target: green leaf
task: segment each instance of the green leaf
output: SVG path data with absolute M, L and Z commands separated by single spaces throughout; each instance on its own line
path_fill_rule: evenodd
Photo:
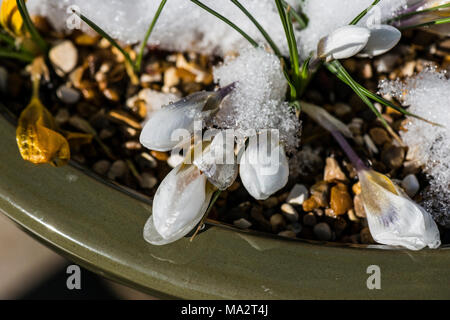
M 144 51 L 147 44 L 149 38 L 158 19 L 167 1 L 168 0 L 162 0 L 156 12 L 143 40 L 141 46 L 139 53 L 137 57 L 135 65 L 137 70 L 140 70 Z
M 282 57 L 282 55 L 279 49 L 275 43 L 265 30 L 259 23 L 245 7 L 237 0 L 229 0 L 238 7 L 253 23 L 261 33 L 269 44 L 272 49 L 274 52 L 278 57 Z
M 45 41 L 41 36 L 35 27 L 30 17 L 24 0 L 17 0 L 17 6 L 20 13 L 27 29 L 30 33 L 33 39 L 44 53 L 47 53 L 48 49 L 47 43 Z
M 206 5 L 201 2 L 197 0 L 189 0 L 192 2 L 197 5 L 211 14 L 215 16 L 227 24 L 238 32 L 246 39 L 255 47 L 258 47 L 258 43 L 246 33 L 236 25 L 225 17 Z
M 371 5 L 364 10 L 350 22 L 350 25 L 355 25 L 371 10 L 374 6 L 380 2 L 380 0 L 375 0 Z

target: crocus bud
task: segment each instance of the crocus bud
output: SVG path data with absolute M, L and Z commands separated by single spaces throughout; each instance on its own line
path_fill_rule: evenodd
M 354 56 L 366 46 L 370 36 L 370 32 L 368 28 L 352 25 L 347 25 L 337 29 L 330 34 L 319 41 L 317 52 L 318 58 L 325 59 L 328 61 L 335 59 L 345 59 Z
M 206 211 L 210 202 L 213 191 L 213 189 L 207 182 L 206 176 L 199 171 L 196 166 L 181 164 L 172 170 L 164 179 L 158 188 L 153 201 L 152 215 L 145 224 L 144 231 L 144 239 L 150 243 L 157 245 L 161 245 L 173 242 L 181 238 L 187 234 L 199 223 Z
M 401 246 L 405 247 L 411 250 L 419 250 L 427 246 L 431 248 L 436 248 L 440 246 L 440 238 L 438 229 L 432 217 L 420 206 L 413 201 L 397 186 L 386 176 L 372 170 L 362 170 L 357 173 L 360 180 L 362 201 L 365 209 L 370 230 L 373 237 L 377 242 L 388 245 Z
M 393 48 L 399 41 L 401 37 L 401 32 L 396 28 L 392 26 L 388 25 L 375 25 L 370 30 L 370 36 L 366 45 L 357 55 L 359 57 L 371 57 L 383 54 L 387 52 Z
M 177 128 L 183 130 L 190 136 L 194 131 L 194 121 L 203 119 L 215 113 L 218 109 L 223 98 L 233 89 L 234 85 L 232 84 L 214 92 L 208 92 L 206 91 L 194 93 L 174 103 L 168 105 L 153 113 L 148 120 L 144 127 L 140 136 L 140 142 L 146 147 L 152 150 L 163 151 L 169 151 L 178 145 L 181 142 L 175 137 Z
M 289 170 L 288 162 L 285 154 L 284 147 L 279 142 L 277 134 L 259 134 L 258 136 L 250 137 L 248 145 L 240 159 L 240 176 L 244 186 L 247 190 L 255 199 L 262 200 L 266 199 L 271 195 L 285 186 L 288 180 Z

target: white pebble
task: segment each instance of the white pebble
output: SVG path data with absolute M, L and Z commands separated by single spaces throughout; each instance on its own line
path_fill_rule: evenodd
M 300 184 L 296 184 L 290 192 L 286 201 L 290 204 L 298 205 L 302 205 L 305 200 L 309 197 L 309 192 L 307 188 L 304 185 Z
M 412 198 L 413 197 L 416 195 L 420 188 L 420 186 L 419 182 L 417 178 L 414 174 L 409 174 L 402 180 L 401 185 L 405 191 L 408 195 L 408 196 Z
M 65 40 L 53 47 L 49 52 L 49 56 L 50 60 L 53 64 L 56 67 L 57 71 L 61 71 L 64 73 L 68 73 L 73 70 L 77 63 L 78 57 L 78 53 L 76 48 L 70 40 Z

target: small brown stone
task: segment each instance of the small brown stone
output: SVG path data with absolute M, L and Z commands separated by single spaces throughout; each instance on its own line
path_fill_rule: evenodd
M 328 157 L 326 160 L 326 163 L 324 171 L 324 180 L 327 182 L 343 181 L 342 182 L 348 181 L 347 177 L 345 175 L 339 165 L 339 164 L 336 159 L 332 157 Z
M 317 219 L 314 213 L 312 212 L 310 212 L 303 216 L 303 223 L 305 226 L 309 226 L 312 227 L 317 224 Z
M 304 211 L 307 212 L 311 211 L 319 207 L 319 205 L 314 197 L 311 197 L 309 198 L 303 202 L 302 206 Z
M 279 231 L 283 229 L 286 227 L 286 223 L 285 219 L 282 214 L 277 213 L 277 214 L 272 215 L 270 218 L 270 223 L 272 227 L 272 231 L 276 233 L 281 232 Z
M 279 236 L 291 238 L 296 238 L 296 233 L 294 231 L 288 230 L 284 230 L 286 231 L 282 231 L 278 233 Z
M 352 208 L 353 204 L 352 205 L 352 200 L 345 184 L 340 183 L 334 186 L 333 186 L 331 190 L 330 205 L 336 215 L 340 215 L 345 214 L 348 210 Z
M 164 152 L 156 151 L 152 150 L 151 153 L 151 155 L 155 158 L 160 161 L 167 161 L 169 157 L 168 153 Z
M 388 166 L 388 168 L 392 169 L 396 169 L 401 167 L 403 163 L 405 155 L 405 148 L 393 145 L 392 145 L 389 146 L 383 149 L 381 156 L 383 163 Z
M 312 198 L 314 198 L 319 208 L 320 207 L 327 207 L 328 205 L 328 197 L 329 187 L 326 181 L 320 181 L 316 183 L 311 187 L 311 192 Z
M 382 128 L 377 127 L 370 129 L 369 133 L 371 137 L 375 144 L 379 145 L 383 145 L 383 144 L 391 141 L 391 140 L 387 132 Z
M 357 182 L 352 186 L 352 190 L 355 195 L 357 195 L 361 193 L 361 185 L 359 181 Z

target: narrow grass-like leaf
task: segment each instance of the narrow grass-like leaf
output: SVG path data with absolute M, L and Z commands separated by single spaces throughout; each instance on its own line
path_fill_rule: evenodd
M 292 9 L 291 12 L 291 14 L 295 21 L 299 24 L 300 28 L 300 30 L 306 28 L 308 23 L 308 20 L 306 16 L 302 13 L 299 14 L 297 11 Z M 286 9 L 291 6 L 286 2 L 287 1 L 282 0 L 282 3 L 285 9 Z
M 400 30 L 406 30 L 416 28 L 425 27 L 429 27 L 435 25 L 439 25 L 443 24 L 450 23 L 450 17 L 445 17 L 447 18 L 443 18 L 418 24 L 406 26 L 402 26 L 398 27 Z
M 8 44 L 13 47 L 15 46 L 15 42 L 14 38 L 9 35 L 6 34 L 0 31 L 0 41 L 2 41 L 6 43 L 7 44 Z
M 11 50 L 7 50 L 3 48 L 0 48 L 0 57 L 4 58 L 8 58 L 20 60 L 26 62 L 31 62 L 33 59 L 33 55 L 30 54 L 25 52 L 19 52 Z
M 356 81 L 349 75 L 345 69 L 340 63 L 340 62 L 336 60 L 325 64 L 330 72 L 334 74 L 342 81 L 348 85 L 363 101 L 374 113 L 386 129 L 391 135 L 393 137 L 402 145 L 404 145 L 400 138 L 390 126 L 382 116 L 382 115 L 360 88 Z
M 17 6 L 26 27 L 33 39 L 44 53 L 47 53 L 48 49 L 47 43 L 45 41 L 41 36 L 35 27 L 30 17 L 24 0 L 17 0 Z
M 278 57 L 282 57 L 282 55 L 279 49 L 273 40 L 259 23 L 245 7 L 237 0 L 229 0 L 238 7 L 253 23 L 256 27 L 261 33 L 269 44 L 272 49 L 274 52 Z
M 95 31 L 109 42 L 113 46 L 119 50 L 130 65 L 133 67 L 134 71 L 137 71 L 134 63 L 130 56 L 118 43 L 101 28 L 96 24 L 88 18 L 82 14 L 74 10 L 72 10 L 73 13 L 78 15 L 81 19 Z
M 364 87 L 358 84 L 360 88 L 361 91 L 369 98 L 388 107 L 392 108 L 401 113 L 407 116 L 410 116 L 418 119 L 433 125 L 443 127 L 443 125 L 433 122 L 422 117 L 412 113 L 401 107 L 385 99 L 378 95 L 371 92 L 371 91 Z
M 141 65 L 144 52 L 146 46 L 149 38 L 158 19 L 167 1 L 168 0 L 162 0 L 156 12 L 143 40 L 140 49 L 139 53 L 137 57 L 135 65 L 137 70 L 141 70 Z
M 381 1 L 379 0 L 375 0 L 372 4 L 355 17 L 349 24 L 352 25 L 356 25 L 371 9 Z
M 404 14 L 402 14 L 387 20 L 387 23 L 391 23 L 390 22 L 402 20 L 406 18 L 409 18 L 413 16 L 418 15 L 425 13 L 436 11 L 445 8 L 450 8 L 450 3 L 445 3 L 447 4 L 444 4 L 429 8 L 421 10 L 409 12 Z
M 258 47 L 258 43 L 240 28 L 228 19 L 216 11 L 197 0 L 189 0 L 200 7 L 229 25 L 231 27 L 238 32 L 255 47 Z

